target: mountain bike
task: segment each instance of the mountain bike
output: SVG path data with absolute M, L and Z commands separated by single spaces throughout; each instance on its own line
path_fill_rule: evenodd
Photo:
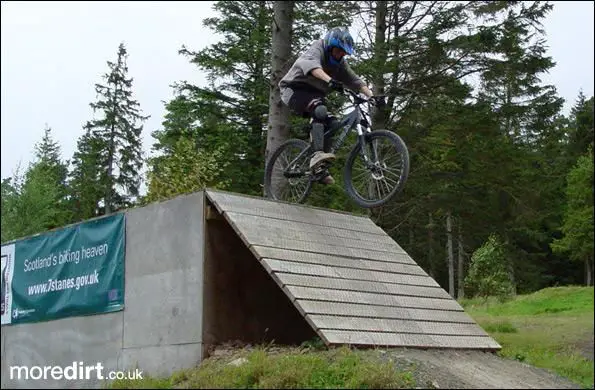
M 394 132 L 387 130 L 371 130 L 369 115 L 361 106 L 366 103 L 372 105 L 374 101 L 362 97 L 346 88 L 344 93 L 351 98 L 353 109 L 342 117 L 334 129 L 325 129 L 325 139 L 331 131 L 335 140 L 329 151 L 333 154 L 342 147 L 348 134 L 353 131 L 357 132 L 356 142 L 353 146 L 345 162 L 343 178 L 343 187 L 350 198 L 363 208 L 374 208 L 385 204 L 403 189 L 409 175 L 409 153 L 404 141 Z M 265 170 L 265 191 L 268 199 L 299 203 L 304 203 L 311 191 L 313 184 L 322 178 L 333 163 L 325 162 L 314 172 L 308 167 L 313 151 L 310 143 L 298 138 L 293 138 L 284 142 L 273 152 Z M 365 176 L 363 185 L 358 185 L 356 181 Z M 395 167 L 390 167 L 391 162 Z

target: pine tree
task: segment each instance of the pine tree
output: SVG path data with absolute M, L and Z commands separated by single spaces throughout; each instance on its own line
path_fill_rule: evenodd
M 99 97 L 97 101 L 90 104 L 95 113 L 100 112 L 100 118 L 88 121 L 84 126 L 85 134 L 79 139 L 79 149 L 75 155 L 74 161 L 75 169 L 72 176 L 79 200 L 85 202 L 79 206 L 79 213 L 82 218 L 88 218 L 96 214 L 108 214 L 118 209 L 131 206 L 138 197 L 143 163 L 141 134 L 143 127 L 141 123 L 150 117 L 141 115 L 138 102 L 132 98 L 132 78 L 128 78 L 127 51 L 122 42 L 118 49 L 116 62 L 107 61 L 109 72 L 103 75 L 106 84 L 96 84 L 95 89 Z M 103 210 L 101 211 L 100 203 L 103 203 Z
M 1 243 L 21 237 L 22 225 L 22 221 L 19 217 L 19 212 L 21 208 L 20 199 L 21 187 L 22 189 L 23 176 L 21 173 L 21 168 L 19 164 L 11 177 L 3 179 L 1 185 Z
M 572 160 L 573 165 L 579 157 L 587 153 L 590 145 L 592 146 L 594 141 L 594 99 L 592 95 L 588 100 L 581 90 L 571 110 L 570 117 L 570 131 L 568 143 L 569 152 Z
M 55 194 L 52 207 L 54 216 L 54 220 L 48 225 L 48 229 L 51 228 L 65 225 L 71 221 L 71 212 L 67 181 L 69 160 L 62 161 L 61 154 L 61 148 L 58 142 L 53 140 L 52 135 L 52 130 L 47 124 L 41 141 L 35 145 L 35 153 L 36 161 L 34 166 L 40 173 L 42 178 L 47 181 L 52 183 Z
M 97 138 L 94 138 L 91 132 L 87 130 L 77 141 L 77 148 L 73 155 L 72 163 L 73 167 L 69 179 L 69 188 L 72 199 L 73 217 L 73 222 L 80 221 L 98 216 L 103 213 L 99 203 L 103 196 L 103 192 L 99 182 L 101 167 L 99 163 L 99 159 L 102 148 Z
M 589 148 L 588 152 L 579 158 L 576 165 L 568 174 L 566 194 L 566 205 L 564 215 L 564 222 L 561 229 L 563 236 L 559 239 L 555 239 L 550 245 L 555 252 L 568 254 L 571 260 L 585 262 L 585 285 L 593 285 L 594 233 L 594 201 L 593 190 L 594 186 L 593 155 L 593 149 Z
M 23 175 L 17 170 L 12 178 L 2 181 L 2 240 L 14 239 L 43 232 L 66 224 L 71 220 L 68 206 L 66 182 L 67 164 L 61 160 L 59 144 L 52 139 L 51 128 L 46 126 L 42 140 L 34 145 L 35 157 Z

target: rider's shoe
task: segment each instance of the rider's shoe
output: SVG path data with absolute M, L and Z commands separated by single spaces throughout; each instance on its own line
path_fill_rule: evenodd
M 321 151 L 316 151 L 310 161 L 310 169 L 312 169 L 316 167 L 322 163 L 323 162 L 333 160 L 335 159 L 335 155 L 331 153 L 325 153 Z

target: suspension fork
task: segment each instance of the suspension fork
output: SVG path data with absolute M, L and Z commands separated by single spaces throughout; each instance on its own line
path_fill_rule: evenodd
M 371 143 L 372 148 L 371 149 L 371 156 L 366 147 L 366 136 L 371 133 L 371 129 L 367 126 L 364 128 L 361 123 L 357 123 L 357 129 L 358 139 L 361 145 L 361 150 L 360 152 L 363 158 L 366 165 L 374 165 L 377 161 L 377 152 L 375 144 Z

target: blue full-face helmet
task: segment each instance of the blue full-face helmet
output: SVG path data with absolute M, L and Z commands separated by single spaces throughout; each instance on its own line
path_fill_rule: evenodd
M 354 41 L 349 31 L 345 28 L 332 28 L 326 35 L 324 39 L 324 46 L 328 56 L 332 65 L 339 65 L 342 60 L 338 61 L 332 56 L 331 51 L 333 47 L 339 48 L 345 51 L 347 55 L 352 55 L 354 52 Z

